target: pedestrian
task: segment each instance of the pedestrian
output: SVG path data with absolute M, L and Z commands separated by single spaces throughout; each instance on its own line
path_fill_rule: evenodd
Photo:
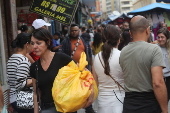
M 124 23 L 123 21 L 122 28 L 122 33 L 125 29 L 129 29 L 129 23 L 125 21 Z
M 168 101 L 170 98 L 170 55 L 169 57 L 170 53 L 170 41 L 169 43 L 170 34 L 167 28 L 162 28 L 157 31 L 158 40 L 157 38 L 158 44 L 160 47 L 162 51 L 163 58 L 166 66 L 167 67 L 163 69 L 165 83 L 167 88 L 168 96 Z
M 122 34 L 121 37 L 122 35 L 119 46 L 118 47 L 119 50 L 121 51 L 123 47 L 126 47 L 124 46 L 128 45 L 128 43 L 132 41 L 131 36 L 129 30 L 130 29 L 125 29 Z
M 66 38 L 68 35 L 68 26 L 67 25 L 63 25 L 62 28 L 62 29 L 61 33 L 63 38 Z
M 33 21 L 32 25 L 34 29 L 43 28 L 47 29 L 47 26 L 51 26 L 51 24 L 46 22 L 42 19 L 37 19 Z
M 70 35 L 62 41 L 61 45 L 62 45 L 60 49 L 60 52 L 62 52 L 72 57 L 74 61 L 79 62 L 80 57 L 82 52 L 85 52 L 87 57 L 88 64 L 87 68 L 90 70 L 91 70 L 92 56 L 92 54 L 91 49 L 89 43 L 85 41 L 82 37 L 79 37 L 79 26 L 76 24 L 72 24 L 70 27 Z
M 101 34 L 99 33 L 95 33 L 94 38 L 94 40 L 92 44 L 92 49 L 93 55 L 94 55 L 98 54 L 101 50 L 103 45 L 102 38 Z
M 134 40 L 127 45 L 127 46 L 122 49 L 120 56 L 120 65 L 123 71 L 124 81 L 125 91 L 125 95 L 123 109 L 123 113 L 168 113 L 168 109 L 167 92 L 165 84 L 163 77 L 163 73 L 162 70 L 165 66 L 163 59 L 161 50 L 159 46 L 155 44 L 151 44 L 147 42 L 150 35 L 150 28 L 148 20 L 142 16 L 135 16 L 131 19 L 130 24 L 130 32 L 133 39 Z
M 10 87 L 9 99 L 10 105 L 13 109 L 19 113 L 33 113 L 33 109 L 24 109 L 18 108 L 16 99 L 17 95 L 20 90 L 22 91 L 27 89 L 31 87 L 32 85 L 32 80 L 30 77 L 30 67 L 31 63 L 30 62 L 26 56 L 26 54 L 30 52 L 32 48 L 31 47 L 30 43 L 31 39 L 31 37 L 29 34 L 25 33 L 21 33 L 19 34 L 18 34 L 15 40 L 13 40 L 11 44 L 12 48 L 16 48 L 16 52 L 10 57 L 7 63 L 7 80 L 8 84 Z
M 93 31 L 92 33 L 90 30 L 91 29 L 87 29 L 86 34 L 87 32 L 90 36 L 90 43 L 89 41 L 90 45 L 92 41 L 93 43 L 94 37 Z
M 30 74 L 33 79 L 34 95 L 34 113 L 38 113 L 39 111 L 37 99 L 39 96 L 40 98 L 41 106 L 40 104 L 41 109 L 40 113 L 60 113 L 56 111 L 56 110 L 52 96 L 52 91 L 51 91 L 53 84 L 53 82 L 58 73 L 59 69 L 60 69 L 65 66 L 72 61 L 71 57 L 68 56 L 68 55 L 58 52 L 51 52 L 50 50 L 53 45 L 52 42 L 52 36 L 49 32 L 49 31 L 43 28 L 39 28 L 34 31 L 32 36 L 31 39 L 31 43 L 33 44 L 33 48 L 35 52 L 36 55 L 41 56 L 39 57 L 41 58 L 31 65 L 30 70 Z
M 20 27 L 21 33 L 28 33 L 28 26 L 27 25 L 23 25 Z M 30 55 L 30 53 L 27 53 L 26 56 L 32 64 L 33 63 L 36 62 L 34 60 Z
M 119 89 L 119 86 L 120 84 L 123 88 L 124 84 L 123 75 L 122 70 L 119 64 L 119 60 L 120 52 L 118 49 L 118 47 L 120 40 L 120 33 L 118 29 L 118 28 L 113 25 L 107 25 L 104 29 L 104 33 L 101 35 L 105 37 L 106 41 L 103 46 L 102 51 L 98 53 L 95 57 L 94 62 L 94 69 L 96 73 L 96 77 L 95 78 L 97 79 L 98 83 L 99 94 L 98 95 L 98 106 L 97 113 L 122 113 L 123 108 L 123 104 L 122 103 L 124 99 L 124 90 L 120 87 Z M 116 83 L 119 83 L 119 85 L 118 84 Z
M 51 91 L 53 84 L 53 82 L 60 68 L 67 65 L 72 59 L 68 56 L 62 53 L 58 53 L 52 52 L 50 51 L 52 46 L 53 46 L 52 40 L 52 36 L 49 32 L 49 31 L 43 28 L 41 28 L 34 30 L 34 31 L 31 38 L 31 43 L 33 44 L 33 48 L 36 55 L 41 57 L 41 58 L 31 65 L 30 70 L 30 74 L 33 79 L 34 95 L 34 113 L 38 113 L 39 111 L 38 106 L 37 99 L 39 97 L 40 97 L 41 107 L 42 113 L 47 113 L 44 111 L 48 111 L 48 113 L 58 113 L 56 110 L 52 96 L 52 91 Z M 38 84 L 36 84 L 36 79 L 38 82 Z M 38 66 L 38 70 L 34 70 L 37 68 Z M 37 98 L 37 94 L 38 94 L 38 96 Z M 38 93 L 36 92 L 40 92 Z M 37 85 L 39 86 L 36 86 Z
M 90 34 L 87 32 L 86 27 L 82 27 L 81 33 L 83 34 L 79 35 L 87 42 L 90 44 L 91 38 Z
M 20 27 L 21 33 L 28 33 L 28 26 L 27 25 L 23 25 Z
M 37 19 L 33 21 L 32 26 L 34 29 L 34 30 L 37 29 L 42 28 L 47 29 L 47 26 L 51 26 L 51 24 L 46 22 L 42 19 Z M 37 61 L 40 57 L 36 55 L 34 51 L 32 50 L 30 54 L 30 56 L 34 59 L 32 60 Z
M 53 40 L 51 41 L 53 41 L 53 45 L 51 49 L 53 52 L 57 52 L 60 46 L 61 46 L 60 43 L 62 42 L 63 38 L 61 36 L 60 32 L 55 32 L 53 36 Z
M 70 56 L 71 58 L 72 56 L 72 59 L 78 63 L 81 56 L 81 53 L 84 52 L 86 53 L 86 55 L 88 63 L 87 70 L 88 68 L 91 72 L 92 68 L 91 70 L 92 66 L 91 68 L 92 64 L 92 53 L 89 43 L 86 41 L 81 37 L 79 35 L 80 30 L 78 25 L 76 24 L 72 24 L 70 27 L 70 35 L 62 41 L 61 45 L 61 49 L 60 47 L 59 51 L 64 53 Z M 94 113 L 94 111 L 92 107 L 92 105 L 90 105 L 90 106 L 86 108 L 86 113 Z

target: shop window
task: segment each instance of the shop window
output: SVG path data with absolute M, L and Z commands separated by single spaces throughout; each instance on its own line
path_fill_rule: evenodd
M 123 7 L 125 8 L 121 8 L 124 10 L 130 10 L 130 7 Z
M 122 3 L 125 5 L 130 4 L 130 2 L 128 1 Z

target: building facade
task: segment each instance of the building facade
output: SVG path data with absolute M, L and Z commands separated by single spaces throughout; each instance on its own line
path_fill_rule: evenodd
M 133 10 L 140 8 L 153 3 L 156 3 L 156 0 L 137 0 L 133 2 Z
M 121 6 L 120 4 L 121 9 L 120 7 L 121 10 L 121 13 L 127 13 L 133 10 L 133 4 L 132 0 L 121 0 L 120 2 Z
M 106 9 L 107 15 L 110 15 L 114 10 L 114 0 L 106 0 Z
M 102 14 L 101 16 L 102 20 L 106 19 L 107 17 L 106 2 L 106 0 L 99 0 L 100 2 L 100 10 Z
M 114 7 L 115 11 L 121 12 L 121 8 L 120 10 L 121 6 L 120 8 L 121 3 L 120 5 L 120 0 L 114 0 Z

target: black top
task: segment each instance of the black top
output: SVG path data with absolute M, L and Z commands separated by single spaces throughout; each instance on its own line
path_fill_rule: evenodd
M 71 61 L 73 60 L 67 55 L 62 53 L 57 52 L 59 53 L 55 53 L 55 54 L 51 62 L 51 63 L 46 71 L 44 71 L 40 63 L 40 60 L 37 61 L 31 65 L 30 69 L 30 73 L 31 77 L 36 79 L 36 65 L 38 61 L 38 87 L 41 91 L 41 102 L 44 103 L 49 103 L 53 102 L 52 93 L 52 89 L 53 83 L 55 78 L 58 73 L 59 69 L 60 69 L 65 66 Z

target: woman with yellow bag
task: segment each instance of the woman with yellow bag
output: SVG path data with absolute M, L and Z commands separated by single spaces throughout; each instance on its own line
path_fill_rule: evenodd
M 31 38 L 31 43 L 33 46 L 34 51 L 37 56 L 40 56 L 40 59 L 31 65 L 30 70 L 30 75 L 31 75 L 33 80 L 34 94 L 34 113 L 39 113 L 39 108 L 38 103 L 40 103 L 40 107 L 41 107 L 40 113 L 59 113 L 56 109 L 54 103 L 54 101 L 52 95 L 52 88 L 54 80 L 58 73 L 59 69 L 69 64 L 72 60 L 70 57 L 65 54 L 61 53 L 57 53 L 53 52 L 50 51 L 53 44 L 52 43 L 52 36 L 49 32 L 49 31 L 43 28 L 39 28 L 34 31 Z M 90 96 L 88 102 L 90 101 Z

